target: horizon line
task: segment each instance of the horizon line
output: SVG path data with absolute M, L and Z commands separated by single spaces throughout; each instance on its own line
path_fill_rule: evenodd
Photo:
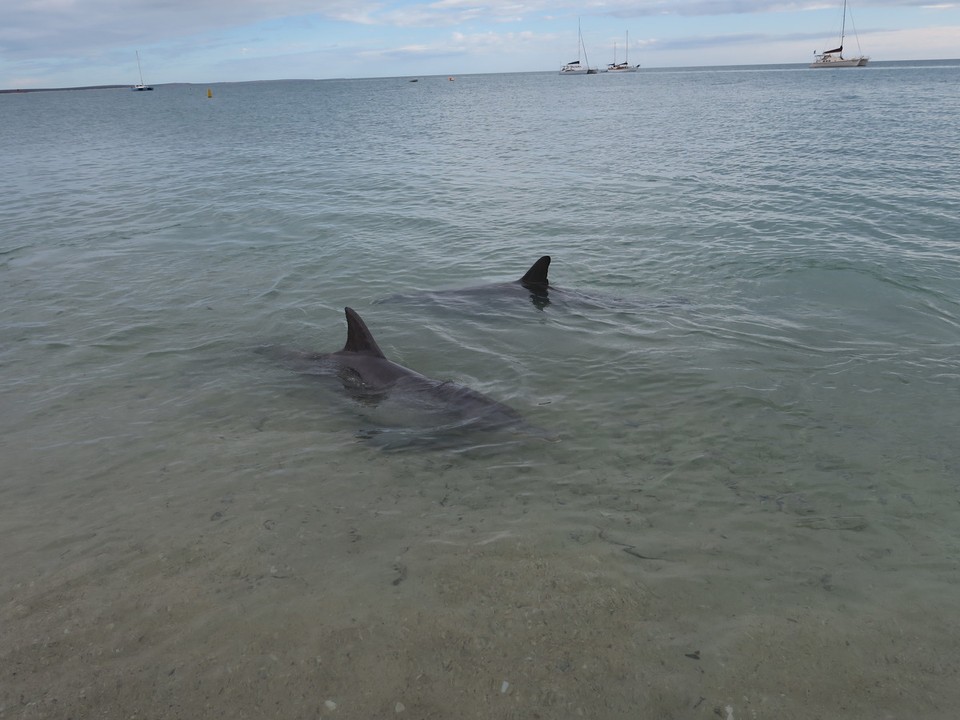
M 253 80 L 208 81 L 204 82 L 186 81 L 175 81 L 151 84 L 153 86 L 196 85 L 218 85 L 263 82 L 297 82 L 310 81 L 315 82 L 334 81 L 397 79 L 416 77 L 454 77 L 450 74 L 440 73 L 436 74 L 409 74 L 382 76 L 343 77 L 323 78 L 280 78 Z M 653 67 L 637 68 L 641 71 L 684 71 L 774 67 L 789 67 L 794 66 L 804 69 L 808 68 L 809 63 L 803 61 L 782 63 L 757 63 L 738 65 L 709 65 Z M 54 92 L 78 90 L 121 89 L 134 87 L 131 83 L 119 84 L 85 85 L 79 86 L 0 89 L 0 94 L 11 94 L 37 92 Z M 960 63 L 960 57 L 944 59 L 932 58 L 928 59 L 890 60 L 870 60 L 872 65 L 884 63 L 949 63 L 953 62 Z M 480 73 L 459 73 L 460 76 L 469 76 L 556 73 L 556 70 L 532 70 Z M 870 65 L 856 69 L 870 69 Z

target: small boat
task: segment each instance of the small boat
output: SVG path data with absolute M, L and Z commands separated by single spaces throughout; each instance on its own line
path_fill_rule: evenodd
M 861 67 L 866 65 L 869 59 L 867 56 L 860 55 L 857 57 L 843 58 L 843 46 L 845 38 L 845 25 L 847 10 L 847 2 L 844 0 L 843 7 L 843 18 L 841 27 L 840 42 L 836 48 L 819 53 L 814 52 L 815 60 L 809 67 L 812 68 L 831 68 L 854 67 Z M 859 41 L 857 37 L 858 52 L 859 50 Z M 856 33 L 854 29 L 855 38 Z
M 578 56 L 577 60 L 568 62 L 561 67 L 560 72 L 561 75 L 583 75 L 598 74 L 597 68 L 589 68 L 585 47 L 583 43 L 579 20 L 578 21 Z M 580 63 L 581 50 L 583 56 L 584 64 Z
M 629 39 L 628 31 L 627 30 L 626 40 L 625 58 L 623 62 L 618 63 L 617 60 L 616 41 L 614 44 L 614 61 L 607 66 L 606 72 L 617 73 L 629 73 L 636 72 L 639 67 L 639 63 L 635 66 L 631 66 L 628 61 Z
M 140 63 L 139 53 L 140 52 L 136 51 L 136 55 L 137 59 L 139 75 L 140 79 L 140 83 L 131 87 L 132 90 L 137 91 L 152 91 L 154 87 L 146 86 L 143 82 L 142 71 Z

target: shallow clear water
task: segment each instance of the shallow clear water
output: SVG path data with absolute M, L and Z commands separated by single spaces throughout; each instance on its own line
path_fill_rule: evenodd
M 827 73 L 787 67 L 647 72 L 572 78 L 541 74 L 214 85 L 164 86 L 149 94 L 112 90 L 1 95 L 0 320 L 0 567 L 6 676 L 0 704 L 23 718 L 178 707 L 184 717 L 241 713 L 370 717 L 404 711 L 420 717 L 485 716 L 617 717 L 767 713 L 779 717 L 918 715 L 947 718 L 957 701 L 958 519 L 960 328 L 960 102 L 957 63 L 903 63 Z M 462 435 L 436 446 L 415 443 L 395 453 L 370 430 L 406 417 L 365 406 L 332 385 L 272 361 L 263 345 L 327 352 L 343 347 L 345 305 L 358 309 L 389 358 L 431 377 L 459 381 L 517 409 L 537 433 Z M 523 297 L 382 302 L 391 295 L 515 280 L 542 254 L 552 255 L 551 283 L 594 299 L 537 306 Z

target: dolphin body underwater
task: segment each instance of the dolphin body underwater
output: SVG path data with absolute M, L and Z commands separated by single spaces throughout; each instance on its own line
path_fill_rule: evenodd
M 478 299 L 487 299 L 499 297 L 526 297 L 540 310 L 550 304 L 552 291 L 556 296 L 563 291 L 552 289 L 547 278 L 551 258 L 548 254 L 538 259 L 521 278 L 511 281 L 464 288 L 407 293 L 394 295 L 374 301 L 376 304 L 398 302 L 417 302 L 424 301 L 446 303 L 471 302 Z
M 681 298 L 659 301 L 630 300 L 598 294 L 592 294 L 551 285 L 548 274 L 552 256 L 543 255 L 518 280 L 461 288 L 414 292 L 394 295 L 374 301 L 376 303 L 431 303 L 452 306 L 458 308 L 481 301 L 486 302 L 503 300 L 512 301 L 523 298 L 527 299 L 539 310 L 543 310 L 552 304 L 562 307 L 569 306 L 603 309 L 630 309 L 648 307 L 663 307 L 678 304 L 687 304 L 687 300 Z
M 390 418 L 387 426 L 359 433 L 371 439 L 379 438 L 386 449 L 397 449 L 411 445 L 443 445 L 456 436 L 472 431 L 517 430 L 538 433 L 526 423 L 516 410 L 473 389 L 455 382 L 435 380 L 387 359 L 360 315 L 350 307 L 346 307 L 347 339 L 343 349 L 332 353 L 317 353 L 287 350 L 277 353 L 282 363 L 291 369 L 304 374 L 335 376 L 361 405 L 376 411 L 379 418 Z

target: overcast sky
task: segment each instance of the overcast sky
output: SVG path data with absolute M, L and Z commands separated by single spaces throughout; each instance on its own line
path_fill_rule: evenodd
M 201 83 L 272 79 L 381 77 L 555 70 L 577 56 L 577 24 L 580 19 L 589 64 L 602 66 L 624 55 L 625 36 L 629 31 L 629 61 L 647 67 L 669 67 L 809 62 L 813 53 L 839 40 L 843 0 L 439 0 L 432 2 L 393 0 L 0 0 L 0 89 L 134 83 L 138 80 L 135 51 L 139 49 L 146 83 L 190 82 Z M 876 60 L 951 59 L 960 57 L 960 2 L 908 0 L 849 0 L 846 50 L 856 53 L 858 48 Z

